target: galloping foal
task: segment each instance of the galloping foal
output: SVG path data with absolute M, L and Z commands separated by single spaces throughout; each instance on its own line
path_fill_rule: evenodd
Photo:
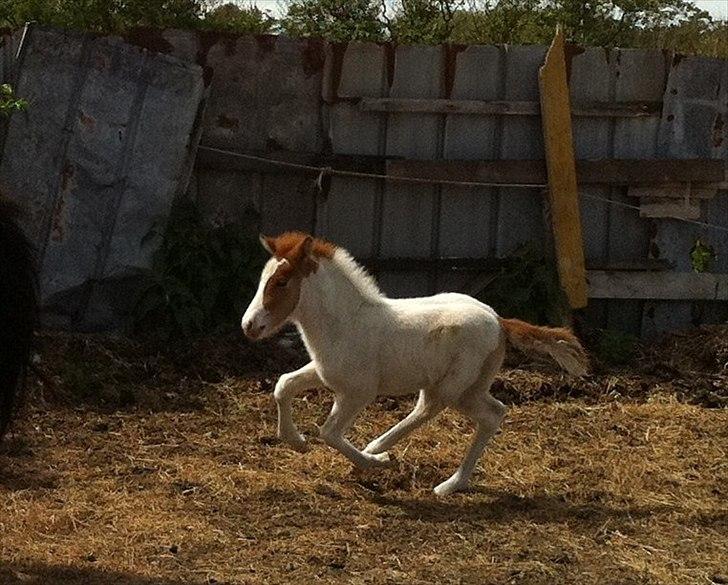
M 470 448 L 456 473 L 434 489 L 442 496 L 466 488 L 474 468 L 489 439 L 495 434 L 505 413 L 505 406 L 489 394 L 489 389 L 502 364 L 507 341 L 527 353 L 547 354 L 571 374 L 585 374 L 587 358 L 577 339 L 567 329 L 539 327 L 516 320 L 500 318 L 492 308 L 468 296 L 451 292 L 423 298 L 389 299 L 382 294 L 373 279 L 341 248 L 303 233 L 289 232 L 275 238 L 261 238 L 264 247 L 272 255 L 263 270 L 256 294 L 241 320 L 244 333 L 252 340 L 270 336 L 290 320 L 298 327 L 312 361 L 298 370 L 281 376 L 273 392 L 278 408 L 278 436 L 298 450 L 305 450 L 305 441 L 293 422 L 290 405 L 295 396 L 308 388 L 326 386 L 335 394 L 333 409 L 321 429 L 321 438 L 361 468 L 389 465 L 387 449 L 449 406 L 472 418 L 477 428 Z M 360 451 L 344 437 L 359 413 L 379 395 L 394 396 L 420 392 L 416 407 L 407 417 Z

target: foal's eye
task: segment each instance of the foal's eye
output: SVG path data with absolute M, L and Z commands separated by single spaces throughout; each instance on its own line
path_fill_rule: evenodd
M 287 280 L 280 280 L 276 282 L 276 286 L 279 287 L 283 287 L 287 286 L 288 282 Z

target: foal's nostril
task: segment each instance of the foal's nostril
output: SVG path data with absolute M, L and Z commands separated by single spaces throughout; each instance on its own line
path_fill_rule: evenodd
M 245 335 L 252 339 L 256 338 L 262 333 L 265 328 L 265 325 L 259 325 L 255 326 L 252 320 L 243 324 L 243 331 Z

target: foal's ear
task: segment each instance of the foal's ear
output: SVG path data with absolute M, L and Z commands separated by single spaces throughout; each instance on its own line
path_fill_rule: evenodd
M 261 234 L 259 236 L 259 240 L 263 248 L 271 255 L 275 255 L 275 238 L 265 236 Z
M 314 245 L 314 241 L 312 236 L 308 235 L 301 244 L 301 248 L 302 252 L 305 257 L 311 257 L 313 252 Z

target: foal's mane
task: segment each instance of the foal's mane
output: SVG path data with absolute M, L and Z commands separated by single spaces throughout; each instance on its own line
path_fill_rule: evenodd
M 351 255 L 348 251 L 322 238 L 313 238 L 312 255 L 320 261 L 328 261 L 327 266 L 339 272 L 353 285 L 356 290 L 370 302 L 377 302 L 385 296 L 381 291 L 375 280 Z M 272 247 L 277 258 L 286 258 L 290 260 L 298 246 L 310 235 L 305 233 L 291 230 L 271 239 Z

